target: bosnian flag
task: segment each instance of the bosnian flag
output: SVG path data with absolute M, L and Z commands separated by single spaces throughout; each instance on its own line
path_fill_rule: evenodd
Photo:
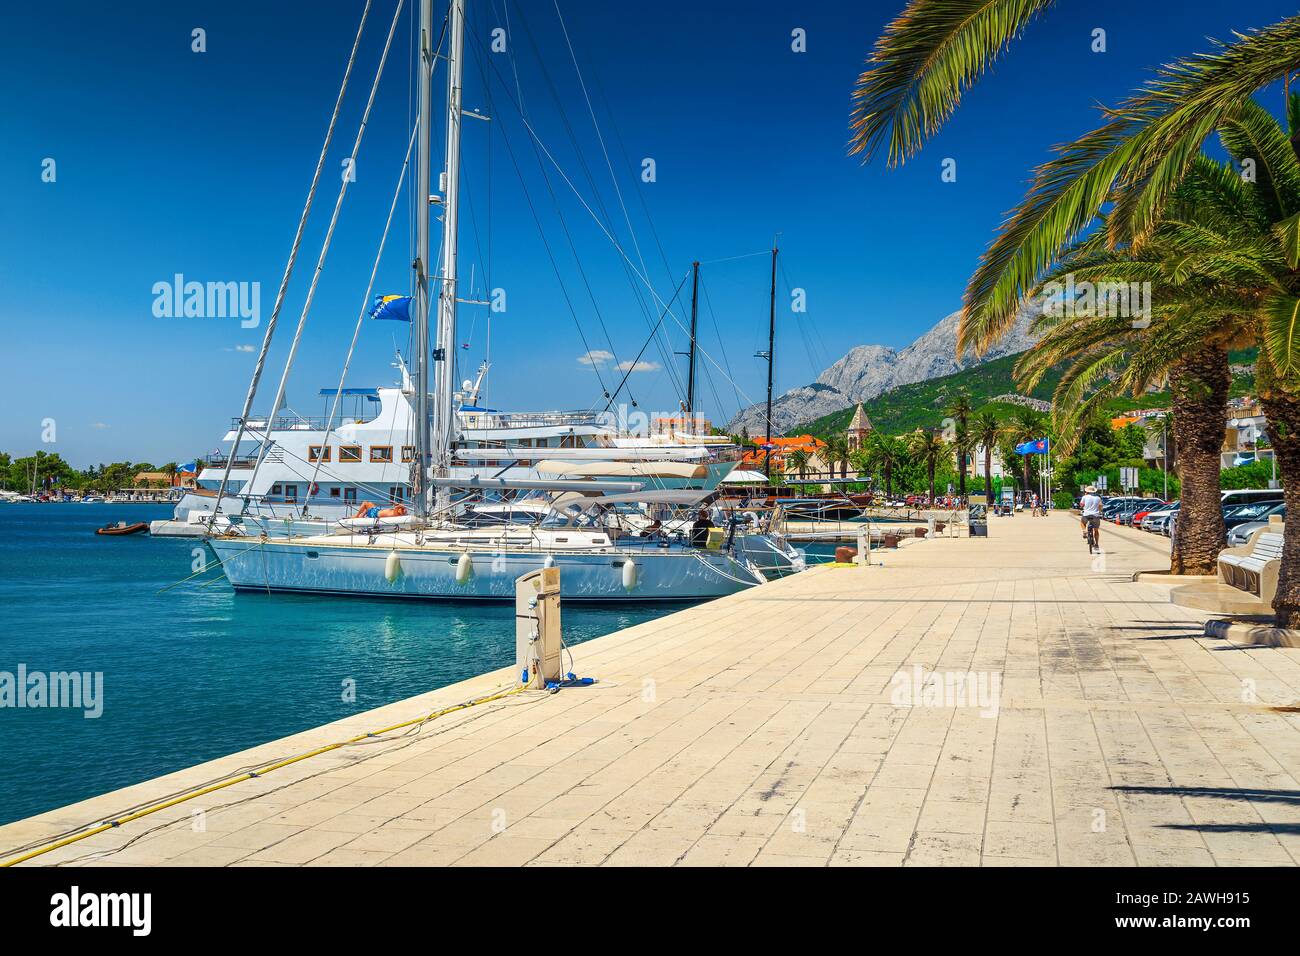
M 1048 454 L 1049 450 L 1049 439 L 1043 438 L 1019 444 L 1015 446 L 1015 452 L 1022 455 L 1039 454 Z
M 376 295 L 370 315 L 371 319 L 384 320 L 392 320 L 410 322 L 409 308 L 411 297 L 407 296 L 390 295 L 386 296 Z

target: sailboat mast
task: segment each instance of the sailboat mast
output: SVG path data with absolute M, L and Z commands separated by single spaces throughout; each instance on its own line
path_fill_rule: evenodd
M 691 311 L 686 411 L 688 417 L 693 417 L 695 409 L 696 358 L 697 352 L 696 346 L 697 330 L 699 262 L 696 260 L 693 264 Z
M 768 368 L 766 400 L 765 427 L 767 434 L 767 445 L 772 446 L 772 404 L 774 352 L 776 282 L 778 243 L 774 240 L 771 262 L 770 300 L 769 323 L 769 347 L 767 352 Z M 769 447 L 765 459 L 765 475 L 770 482 L 771 475 L 771 461 L 773 448 Z
M 449 477 L 452 446 L 456 436 L 455 409 L 453 405 L 454 377 L 453 362 L 456 350 L 457 262 L 460 147 L 462 112 L 462 83 L 465 13 L 466 0 L 450 0 L 448 31 L 449 36 L 446 147 L 445 167 L 441 179 L 443 209 L 442 266 L 437 339 L 435 348 L 434 439 L 433 458 L 436 477 Z M 444 510 L 449 500 L 449 488 L 441 487 L 437 490 L 439 511 Z
M 428 515 L 427 478 L 430 459 L 428 363 L 429 359 L 429 294 L 427 264 L 429 260 L 430 147 L 432 77 L 434 66 L 434 53 L 432 45 L 432 0 L 420 0 L 416 186 L 414 200 L 416 219 L 416 253 L 413 262 L 413 363 L 415 396 L 414 455 L 412 486 L 412 497 L 416 515 L 422 519 Z

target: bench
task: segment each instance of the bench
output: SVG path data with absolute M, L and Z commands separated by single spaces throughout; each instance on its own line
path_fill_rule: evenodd
M 1271 605 L 1276 592 L 1283 545 L 1283 535 L 1266 527 L 1255 532 L 1245 546 L 1226 549 L 1220 553 L 1217 566 L 1219 579 L 1228 585 L 1256 594 L 1264 604 Z

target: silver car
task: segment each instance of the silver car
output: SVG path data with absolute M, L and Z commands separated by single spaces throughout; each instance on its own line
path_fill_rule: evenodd
M 1271 516 L 1279 516 L 1284 519 L 1286 514 L 1286 507 L 1284 503 L 1275 506 L 1263 514 L 1258 520 L 1237 525 L 1228 531 L 1227 540 L 1229 547 L 1238 547 L 1247 544 L 1251 535 L 1256 531 L 1268 525 Z
M 1176 514 L 1180 506 L 1180 502 L 1175 502 L 1173 505 L 1151 511 L 1142 519 L 1140 526 L 1142 530 L 1158 533 L 1164 532 L 1171 517 Z

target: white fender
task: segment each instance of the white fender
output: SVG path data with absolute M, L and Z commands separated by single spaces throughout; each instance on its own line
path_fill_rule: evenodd
M 638 570 L 633 560 L 629 558 L 623 563 L 621 573 L 623 588 L 629 592 L 637 588 Z
M 395 582 L 397 578 L 401 576 L 402 572 L 399 553 L 394 549 L 386 557 L 384 568 L 384 577 L 390 583 Z
M 474 574 L 474 570 L 472 558 L 468 552 L 463 552 L 457 562 L 455 576 L 456 583 L 462 585 L 466 584 Z
M 546 568 L 550 568 L 554 567 L 555 563 L 554 556 L 550 554 L 547 554 L 544 560 L 543 567 Z

